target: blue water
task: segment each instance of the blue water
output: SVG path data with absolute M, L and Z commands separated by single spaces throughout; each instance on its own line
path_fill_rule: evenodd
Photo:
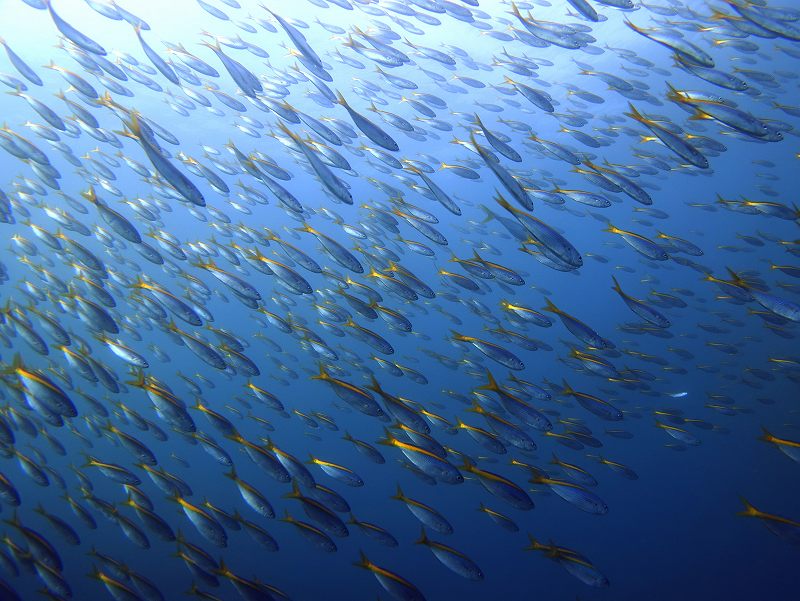
M 418 161 L 436 170 L 427 175 L 462 209 L 459 217 L 420 193 L 423 181 L 357 149 L 375 145 L 363 134 L 336 148 L 353 170 L 332 169 L 353 193 L 352 206 L 334 200 L 280 129 L 278 116 L 249 102 L 211 51 L 198 45 L 205 31 L 222 38 L 222 50 L 263 80 L 265 98 L 285 101 L 305 114 L 354 127 L 345 109 L 330 102 L 309 83 L 286 31 L 256 2 L 208 1 L 231 18 L 217 19 L 192 0 L 123 3 L 151 27 L 141 35 L 163 59 L 170 59 L 163 42 L 182 45 L 219 71 L 218 79 L 195 74 L 246 105 L 242 116 L 187 79 L 181 84 L 211 100 L 215 115 L 157 72 L 148 75 L 156 90 L 134 80 L 119 81 L 132 95 L 110 92 L 114 101 L 167 129 L 180 143 L 158 142 L 203 194 L 207 208 L 193 207 L 165 185 L 154 187 L 114 157 L 119 149 L 84 132 L 73 135 L 50 128 L 84 165 L 79 169 L 25 123 L 44 121 L 22 98 L 3 94 L 0 104 L 5 125 L 46 153 L 70 204 L 26 163 L 4 151 L 2 188 L 14 204 L 14 223 L 2 224 L 4 241 L 19 234 L 36 245 L 35 256 L 8 242 L 2 260 L 7 276 L 0 300 L 27 317 L 49 346 L 47 356 L 35 351 L 7 313 L 2 326 L 3 419 L 13 429 L 16 450 L 50 470 L 49 486 L 37 486 L 8 449 L 0 470 L 22 497 L 20 507 L 0 503 L 7 521 L 13 516 L 51 542 L 63 561 L 62 575 L 75 599 L 107 599 L 102 583 L 86 576 L 98 562 L 86 553 L 96 548 L 156 584 L 164 599 L 182 599 L 194 580 L 171 542 L 161 540 L 138 520 L 121 485 L 85 463 L 84 453 L 137 473 L 156 513 L 240 577 L 267 582 L 294 599 L 391 599 L 370 573 L 354 566 L 362 550 L 373 563 L 408 579 L 428 600 L 498 598 L 585 599 L 708 599 L 793 598 L 798 586 L 796 545 L 769 532 L 761 520 L 737 516 L 744 497 L 761 511 L 799 521 L 797 466 L 773 445 L 759 440 L 762 426 L 782 439 L 797 440 L 796 401 L 800 396 L 796 322 L 786 318 L 772 330 L 756 312 L 768 311 L 757 302 L 734 302 L 704 275 L 730 280 L 726 267 L 762 280 L 769 293 L 796 304 L 796 279 L 770 265 L 797 266 L 797 221 L 733 210 L 715 201 L 769 201 L 793 207 L 797 189 L 796 118 L 774 105 L 796 105 L 798 42 L 741 35 L 757 49 L 712 41 L 735 40 L 704 4 L 663 2 L 681 12 L 665 17 L 643 5 L 626 12 L 588 0 L 606 20 L 596 23 L 579 18 L 565 1 L 529 5 L 534 19 L 579 26 L 596 40 L 574 50 L 490 36 L 523 28 L 504 2 L 450 3 L 472 11 L 477 27 L 423 2 L 268 2 L 269 7 L 296 26 L 321 58 L 333 81 L 327 85 L 398 141 L 397 159 Z M 351 489 L 310 464 L 314 479 L 344 495 L 357 519 L 381 525 L 398 539 L 398 548 L 383 547 L 352 526 L 334 554 L 316 548 L 288 523 L 261 517 L 246 505 L 222 466 L 157 413 L 143 391 L 127 384 L 116 395 L 73 370 L 31 309 L 53 312 L 71 335 L 75 350 L 83 340 L 121 383 L 132 380 L 130 366 L 110 351 L 64 296 L 41 277 L 41 266 L 90 299 L 79 273 L 103 283 L 117 302 L 110 314 L 123 329 L 115 338 L 149 360 L 145 373 L 165 384 L 190 408 L 196 398 L 179 373 L 195 380 L 204 404 L 227 417 L 245 439 L 261 445 L 267 438 L 302 461 L 312 456 L 348 467 L 362 477 L 365 486 Z M 500 383 L 513 386 L 507 368 L 452 337 L 452 330 L 498 344 L 525 362 L 517 376 L 550 390 L 551 400 L 529 400 L 563 434 L 570 419 L 589 429 L 602 447 L 576 450 L 525 426 L 539 449 L 493 456 L 462 431 L 454 435 L 433 424 L 430 432 L 459 467 L 464 455 L 527 490 L 536 507 L 524 513 L 491 495 L 468 474 L 463 484 L 427 483 L 402 466 L 399 449 L 376 444 L 388 423 L 356 412 L 314 376 L 323 362 L 336 377 L 364 389 L 372 372 L 383 388 L 449 420 L 490 429 L 469 403 L 502 412 L 494 393 L 473 394 L 489 368 Z M 142 234 L 158 229 L 176 237 L 187 258 L 179 260 L 160 247 L 168 267 L 152 265 L 117 235 L 113 254 L 97 238 L 61 228 L 125 279 L 144 275 L 183 299 L 188 273 L 214 290 L 208 299 L 194 293 L 217 327 L 236 334 L 262 373 L 251 380 L 280 399 L 286 412 L 270 409 L 247 392 L 247 374 L 215 370 L 165 332 L 166 321 L 148 317 L 123 284 L 71 266 L 76 257 L 43 244 L 24 219 L 55 234 L 60 226 L 43 209 L 62 208 L 86 225 L 111 231 L 81 194 L 92 184 L 101 199 L 132 222 Z M 315 289 L 312 295 L 293 294 L 239 256 L 241 269 L 217 255 L 215 264 L 255 286 L 265 309 L 315 332 L 339 357 L 327 360 L 302 340 L 302 332 L 283 333 L 235 298 L 232 291 L 199 266 L 198 243 L 236 244 L 292 265 L 276 242 L 267 247 L 231 232 L 241 225 L 259 232 L 266 227 L 334 272 L 381 291 L 382 305 L 403 313 L 414 325 L 410 334 L 360 316 L 336 293 L 336 281 L 293 266 Z M 468 142 L 475 114 L 523 156 L 518 164 L 495 152 L 502 166 L 534 187 L 591 190 L 613 201 L 608 209 L 536 199 L 533 215 L 562 233 L 583 256 L 583 267 L 567 273 L 551 269 L 519 250 L 520 242 L 480 207 L 511 219 L 492 199 L 498 191 L 520 209 Z M 0 2 L 0 37 L 42 78 L 43 86 L 32 85 L 0 52 L 0 71 L 27 82 L 27 92 L 68 122 L 73 110 L 53 95 L 68 85 L 58 73 L 41 67 L 52 60 L 105 92 L 105 85 L 62 49 L 53 19 L 32 0 Z M 224 550 L 211 544 L 136 464 L 134 456 L 98 428 L 109 421 L 153 450 L 160 466 L 192 486 L 191 504 L 207 500 L 268 530 L 281 548 L 271 553 L 232 527 Z M 629 100 L 598 77 L 581 73 L 574 60 L 634 82 L 647 95 L 631 102 L 654 121 L 725 144 L 722 153 L 702 148 L 711 168 L 689 167 L 659 141 L 641 142 L 648 130 L 625 115 Z M 408 302 L 388 292 L 373 278 L 346 272 L 310 234 L 295 231 L 305 222 L 349 248 L 365 268 L 385 269 L 384 247 L 399 255 L 399 264 L 437 291 L 437 298 Z M 104 47 L 112 60 L 153 70 L 129 23 L 105 17 L 78 0 L 56 0 L 59 16 Z M 441 50 L 456 60 L 450 68 L 383 32 L 383 41 L 408 54 L 414 63 L 383 70 L 417 83 L 418 90 L 399 90 L 375 72 L 375 63 L 346 46 L 347 36 L 326 31 L 316 20 L 350 31 L 355 26 L 374 35 L 389 28 L 414 44 Z M 666 97 L 667 85 L 719 96 L 781 130 L 783 141 L 765 142 L 710 120 L 698 120 Z M 499 119 L 524 123 L 536 135 L 626 174 L 648 192 L 659 215 L 625 195 L 602 190 Z M 584 513 L 508 463 L 514 458 L 563 477 L 549 462 L 553 454 L 590 472 L 600 484 L 592 490 L 610 507 L 606 516 Z M 453 535 L 427 534 L 473 559 L 486 577 L 480 582 L 460 578 L 419 544 L 420 524 L 402 503 L 390 499 L 399 484 L 407 495 L 439 510 L 454 527 Z M 690 41 L 711 54 L 718 69 L 747 79 L 750 93 L 725 90 L 675 67 L 670 50 L 628 29 L 624 19 Z M 381 226 L 374 209 L 393 205 L 378 181 L 403 191 L 405 201 L 434 214 L 449 245 L 438 246 L 398 219 L 401 236 L 433 248 L 435 258 L 415 254 Z M 241 479 L 256 487 L 276 510 L 311 523 L 297 501 L 284 498 L 291 486 L 271 478 L 195 409 L 188 410 L 197 427 L 227 450 Z M 49 422 L 17 390 L 16 354 L 28 370 L 40 369 L 72 399 L 79 414 L 60 427 Z M 613 343 L 617 349 L 588 349 L 551 312 L 552 327 L 522 326 L 499 306 L 502 299 L 541 311 L 547 298 Z M 90 530 L 69 510 L 64 491 L 84 505 L 75 469 L 90 479 L 95 494 L 148 533 L 150 549 L 136 547 L 113 520 L 90 508 L 99 528 Z M 304 205 L 304 216 L 293 215 L 224 148 L 230 140 L 244 153 L 261 152 L 291 175 L 282 184 Z M 691 257 L 665 245 L 670 261 L 649 261 L 606 229 L 606 222 L 654 240 L 660 231 L 695 243 L 704 255 Z M 590 588 L 542 553 L 526 551 L 528 533 L 540 542 L 575 549 L 610 581 L 609 587 Z M 349 326 L 324 327 L 317 306 L 334 302 L 391 344 L 395 353 L 385 356 L 350 334 Z M 523 276 L 524 287 L 478 279 L 449 259 L 469 259 L 474 252 Z M 661 311 L 672 323 L 667 330 L 648 329 L 611 288 L 614 274 L 625 292 Z M 604 421 L 561 392 L 562 380 L 623 410 L 623 421 Z M 623 383 L 592 375 L 568 354 L 574 348 L 599 355 L 634 377 Z M 429 106 L 453 131 L 440 131 L 399 98 L 429 93 L 447 102 L 447 109 Z M 44 583 L 21 556 L 18 575 L 0 575 L 24 599 L 37 599 Z M 557 115 L 546 114 L 502 81 L 504 76 L 549 93 Z M 215 170 L 232 191 L 222 195 L 178 159 L 180 152 Z M 72 547 L 34 510 L 39 504 L 75 527 L 81 545 Z M 416 125 L 413 139 L 367 110 L 372 101 Z M 379 448 L 387 463 L 373 464 L 341 437 L 346 432 Z M 428 384 L 393 375 L 371 358 L 375 355 L 422 372 Z M 164 442 L 124 417 L 117 402 L 135 410 L 169 435 Z M 499 325 L 537 340 L 539 351 L 527 350 L 487 330 Z M 162 207 L 150 223 L 122 202 L 155 197 Z M 124 129 L 114 111 L 82 102 L 108 132 Z M 116 135 L 126 156 L 153 170 L 139 142 Z M 482 503 L 514 520 L 520 532 L 509 534 L 478 509 Z M 23 415 L 64 446 L 65 454 L 19 427 Z M 656 423 L 678 426 L 699 439 L 699 446 L 681 445 Z M 503 53 L 540 65 L 528 76 L 510 72 Z M 472 278 L 481 290 L 468 292 L 437 272 L 440 268 Z M 628 480 L 596 460 L 598 456 L 630 466 L 639 480 Z M 197 584 L 221 599 L 240 598 L 230 582 L 221 576 L 219 589 Z M 268 60 L 229 45 L 236 35 L 269 53 Z M 658 305 L 651 290 L 684 299 L 684 309 Z M 219 172 L 201 146 L 216 150 L 235 175 Z M 237 182 L 261 191 L 268 205 L 241 197 Z M 110 413 L 108 421 L 80 396 L 79 389 L 100 400 Z M 585 146 L 561 126 L 597 137 L 600 148 Z M 481 176 L 473 182 L 440 164 L 469 166 Z M 213 333 L 176 320 L 179 327 L 217 344 Z M 351 237 L 335 219 L 372 233 L 366 240 Z M 285 122 L 292 132 L 323 141 L 309 126 Z M 116 175 L 108 184 L 87 155 L 101 162 Z M 638 67 L 620 56 L 622 48 L 652 64 Z M 4 532 L 24 549 L 24 535 L 9 523 Z M 563 121 L 570 110 L 587 121 L 577 128 Z M 663 158 L 672 170 L 654 169 L 649 151 Z M 597 94 L 603 103 L 586 102 L 575 89 Z M 248 116 L 255 137 L 235 128 Z M 364 65 L 359 69 L 337 60 L 337 52 Z M 422 33 L 408 32 L 392 16 L 414 24 Z M 337 425 L 332 430 L 313 414 L 320 411 Z M 157 345 L 171 360 L 162 363 L 150 345 Z M 456 76 L 474 78 L 486 86 L 474 88 Z M 43 294 L 41 300 L 25 290 L 25 281 Z M 266 419 L 275 430 L 263 429 L 252 417 Z M 443 86 L 421 69 L 446 77 Z M 229 216 L 227 226 L 208 207 Z M 176 98 L 192 107 L 176 111 Z

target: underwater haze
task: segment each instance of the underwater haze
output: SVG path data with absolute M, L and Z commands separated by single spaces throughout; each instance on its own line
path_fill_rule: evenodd
M 0 0 L 0 244 L 0 600 L 449 600 L 455 599 L 632 600 L 796 598 L 800 584 L 800 422 L 800 256 L 798 194 L 800 102 L 800 5 L 759 0 L 531 0 Z

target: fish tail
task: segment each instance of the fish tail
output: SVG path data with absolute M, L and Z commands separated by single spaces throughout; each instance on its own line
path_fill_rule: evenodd
M 741 500 L 744 506 L 744 510 L 737 513 L 737 515 L 747 517 L 757 517 L 761 515 L 761 512 L 757 509 L 746 499 L 742 497 Z
M 281 121 L 278 124 L 279 129 L 297 143 L 301 143 L 299 137 L 293 132 Z
M 765 428 L 762 425 L 762 434 L 759 438 L 759 440 L 766 442 L 775 442 L 776 438 Z
M 700 120 L 710 120 L 714 118 L 699 109 L 696 109 L 694 114 L 689 117 L 689 120 L 697 121 Z
M 81 196 L 85 199 L 92 204 L 97 205 L 100 203 L 97 197 L 93 186 L 90 185 L 87 191 L 81 192 Z
M 643 31 L 642 29 L 638 27 L 627 18 L 624 19 L 625 24 L 633 30 L 638 33 L 642 33 Z
M 473 403 L 466 411 L 474 413 L 482 414 L 486 413 L 483 407 L 477 402 L 479 401 L 473 401 Z
M 499 386 L 490 370 L 487 369 L 487 374 L 486 372 L 487 380 L 487 384 L 486 384 L 477 388 L 480 390 L 484 390 L 499 391 Z
M 548 480 L 539 469 L 532 466 L 528 466 L 531 472 L 531 477 L 528 481 L 534 484 L 540 484 L 548 482 Z
M 480 148 L 475 138 L 474 133 L 471 129 L 469 133 L 469 134 L 471 142 L 476 149 L 477 150 Z M 454 143 L 461 143 L 461 141 L 456 138 L 451 142 Z
M 405 500 L 406 498 L 400 484 L 399 485 L 398 483 L 397 488 L 395 495 L 391 496 L 390 498 L 394 500 L 406 501 Z
M 632 103 L 629 103 L 629 107 L 631 111 L 632 112 L 628 115 L 630 116 L 634 119 L 638 121 L 643 122 L 644 118 L 641 114 Z
M 560 311 L 556 305 L 548 298 L 546 298 L 546 305 L 544 309 L 544 310 L 555 313 L 559 313 Z
M 385 437 L 378 439 L 377 443 L 386 446 L 393 446 L 392 441 L 394 438 L 392 434 L 388 429 L 389 428 L 384 427 L 384 433 Z
M 231 573 L 230 572 L 230 571 L 222 558 L 220 558 L 219 565 L 217 569 L 213 572 L 219 575 L 225 576 Z
M 361 568 L 368 569 L 370 568 L 371 563 L 364 552 L 361 550 L 359 550 L 359 561 L 355 562 L 354 561 L 354 565 Z
M 298 499 L 302 497 L 302 494 L 298 485 L 296 481 L 292 481 L 292 490 L 284 495 L 285 498 L 291 498 Z
M 315 380 L 324 380 L 329 377 L 329 375 L 323 363 L 319 362 L 319 374 L 311 377 L 310 379 Z
M 496 195 L 494 199 L 499 205 L 508 211 L 513 214 L 520 212 L 520 211 L 512 207 L 510 203 L 502 196 L 499 191 L 496 191 Z
M 136 378 L 132 381 L 130 381 L 127 383 L 135 387 L 143 387 L 145 383 L 144 373 L 141 369 L 137 369 L 131 373 Z
M 483 224 L 495 219 L 495 215 L 489 208 L 482 204 L 480 204 L 479 207 L 485 214 L 485 218 L 479 223 Z
M 468 340 L 465 336 L 454 330 L 451 330 L 451 336 L 454 341 L 456 341 L 463 342 Z
M 734 284 L 741 287 L 747 288 L 747 282 L 736 272 L 729 267 L 725 267 L 726 271 L 728 272 L 732 279 Z
M 420 538 L 414 542 L 416 544 L 429 545 L 430 541 L 427 536 L 424 526 L 421 529 L 421 530 Z
M 375 375 L 371 375 L 371 383 L 366 387 L 369 389 L 379 394 L 383 393 L 383 389 L 381 388 L 380 384 L 374 376 Z
M 527 550 L 539 550 L 545 548 L 545 545 L 543 545 L 536 540 L 534 536 L 529 533 L 528 532 L 529 546 L 524 549 Z

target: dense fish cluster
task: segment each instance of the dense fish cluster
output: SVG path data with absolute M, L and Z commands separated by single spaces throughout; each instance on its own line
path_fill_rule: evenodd
M 800 462 L 800 439 L 782 409 L 765 418 L 778 389 L 800 397 L 797 170 L 798 70 L 780 67 L 800 59 L 800 9 L 754 0 L 538 0 L 514 3 L 489 0 L 188 0 L 147 3 L 128 0 L 8 0 L 15 18 L 3 20 L 0 82 L 6 87 L 1 142 L 0 230 L 4 232 L 0 320 L 0 504 L 3 508 L 0 598 L 163 600 L 179 598 L 269 600 L 308 598 L 312 579 L 333 599 L 493 598 L 499 589 L 530 599 L 567 580 L 581 596 L 625 580 L 626 569 L 596 550 L 616 535 L 601 523 L 609 512 L 625 513 L 648 476 L 637 467 L 659 453 L 679 471 L 700 444 L 716 445 L 738 424 L 741 444 L 769 445 Z M 785 544 L 800 544 L 800 506 L 793 517 L 759 502 L 758 483 L 719 503 L 731 524 L 761 522 Z M 36 39 L 15 37 L 15 20 Z

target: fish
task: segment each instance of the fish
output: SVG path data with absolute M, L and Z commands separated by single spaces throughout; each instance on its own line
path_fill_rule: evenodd
M 370 561 L 362 551 L 359 561 L 354 565 L 367 570 L 373 574 L 383 588 L 395 598 L 405 601 L 424 601 L 425 597 L 412 583 L 406 580 L 401 576 Z
M 635 313 L 646 321 L 662 328 L 668 328 L 671 324 L 669 320 L 662 314 L 645 303 L 626 294 L 621 288 L 616 278 L 612 275 L 613 285 L 613 290 L 617 292 L 631 311 Z
M 524 369 L 524 364 L 516 355 L 504 348 L 489 341 L 483 340 L 475 337 L 463 335 L 455 331 L 452 331 L 453 340 L 457 342 L 469 343 L 485 355 L 495 361 L 515 371 L 520 371 Z
M 385 436 L 380 442 L 381 444 L 398 448 L 407 458 L 423 472 L 439 481 L 451 484 L 463 483 L 464 479 L 459 470 L 445 459 L 423 447 L 403 441 L 393 436 L 391 432 L 385 429 Z
M 794 461 L 798 461 L 800 458 L 800 454 L 797 449 L 800 448 L 800 445 L 795 441 L 777 437 L 773 435 L 763 427 L 760 440 L 774 445 L 783 453 Z
M 758 465 L 784 484 L 799 457 L 790 398 L 800 379 L 796 342 L 800 317 L 794 180 L 800 14 L 795 6 L 725 0 L 708 7 L 623 0 L 532 2 L 310 0 L 310 5 L 222 0 L 140 8 L 147 21 L 115 2 L 23 0 L 1 35 L 0 221 L 9 244 L 0 265 L 0 500 L 6 507 L 0 598 L 174 599 L 184 593 L 201 599 L 380 598 L 409 599 L 530 595 L 532 569 L 538 589 L 609 587 L 625 599 L 667 563 L 701 589 L 709 575 L 695 549 L 638 537 L 643 561 L 632 570 L 625 549 L 643 496 L 675 540 L 707 536 L 712 521 L 737 534 L 737 578 L 714 580 L 717 596 L 735 598 L 763 575 L 765 552 L 774 573 L 790 574 L 797 527 L 783 501 L 792 489 L 741 480 L 737 493 L 772 508 L 768 514 L 746 501 L 740 515 L 757 519 L 780 540 L 771 541 L 734 512 L 706 513 L 735 502 L 725 475 Z M 674 506 L 693 502 L 698 488 L 673 485 L 702 479 L 705 503 L 691 528 L 672 517 Z M 527 547 L 552 561 L 533 564 L 521 541 L 522 515 L 539 517 Z M 791 598 L 793 581 L 772 577 L 770 593 Z M 680 583 L 649 593 L 653 599 L 681 594 Z M 714 471 L 693 458 L 716 452 Z
M 377 125 L 350 107 L 342 94 L 337 92 L 337 102 L 344 107 L 359 130 L 372 141 L 387 150 L 392 151 L 400 150 L 397 142 Z
M 462 553 L 444 544 L 429 539 L 423 526 L 420 537 L 415 543 L 428 547 L 440 562 L 457 574 L 470 580 L 483 580 L 484 576 L 482 571 L 475 562 Z
M 605 575 L 601 572 L 583 555 L 571 549 L 553 544 L 549 545 L 540 543 L 529 534 L 530 545 L 525 550 L 539 551 L 543 553 L 549 558 L 562 566 L 565 570 L 585 584 L 598 588 L 603 588 L 609 586 L 609 581 Z
M 621 411 L 605 400 L 590 394 L 576 391 L 564 380 L 562 393 L 566 395 L 573 396 L 584 408 L 602 418 L 611 421 L 619 421 L 623 419 L 623 415 Z
M 536 484 L 543 484 L 547 486 L 554 492 L 568 502 L 574 505 L 585 512 L 597 515 L 603 515 L 608 513 L 609 509 L 605 502 L 596 495 L 576 483 L 572 482 L 555 479 L 540 475 L 534 475 L 531 480 Z
M 745 517 L 752 517 L 761 520 L 766 527 L 777 536 L 782 539 L 793 544 L 797 544 L 798 530 L 798 523 L 790 519 L 760 511 L 744 499 L 743 501 L 745 509 L 738 514 Z
M 672 133 L 669 128 L 659 125 L 656 121 L 650 120 L 645 117 L 630 103 L 629 105 L 631 111 L 628 115 L 638 122 L 644 125 L 666 146 L 682 159 L 699 168 L 704 169 L 709 167 L 708 159 L 704 156 L 691 143 Z

